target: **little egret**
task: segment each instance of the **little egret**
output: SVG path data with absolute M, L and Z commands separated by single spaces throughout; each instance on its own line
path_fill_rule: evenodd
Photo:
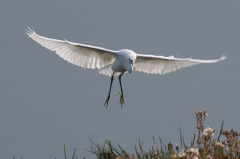
M 70 42 L 66 40 L 63 41 L 61 40 L 52 39 L 40 36 L 32 29 L 28 28 L 27 32 L 26 32 L 28 36 L 46 48 L 56 52 L 59 56 L 71 63 L 80 66 L 84 68 L 89 68 L 93 69 L 97 68 L 99 73 L 105 75 L 111 76 L 110 88 L 108 92 L 108 96 L 104 104 L 107 108 L 110 97 L 111 89 L 114 75 L 119 75 L 119 80 L 121 91 L 119 91 L 120 96 L 120 100 L 121 108 L 124 103 L 124 99 L 122 87 L 121 80 L 122 75 L 126 72 L 130 73 L 134 70 L 147 73 L 156 74 L 163 74 L 171 72 L 181 68 L 195 65 L 203 63 L 213 63 L 224 60 L 226 57 L 224 54 L 220 59 L 208 60 L 200 60 L 188 58 L 175 58 L 172 56 L 167 57 L 150 55 L 138 54 L 130 50 L 125 49 L 117 51 L 110 50 L 99 47 L 82 44 Z

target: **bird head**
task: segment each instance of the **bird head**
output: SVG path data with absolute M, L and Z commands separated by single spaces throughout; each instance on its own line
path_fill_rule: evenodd
M 132 65 L 133 65 L 136 59 L 136 55 L 135 57 L 133 54 L 129 56 L 129 59 Z
M 135 69 L 134 64 L 134 63 L 136 59 L 136 55 L 135 57 L 133 53 L 132 55 L 129 56 L 129 59 L 133 68 Z

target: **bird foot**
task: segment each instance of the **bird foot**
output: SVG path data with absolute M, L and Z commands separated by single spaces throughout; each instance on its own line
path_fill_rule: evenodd
M 109 100 L 110 98 L 110 94 L 109 94 L 104 104 L 104 107 L 105 105 L 107 110 Z
M 125 105 L 124 101 L 124 97 L 122 93 L 119 91 L 120 97 L 120 102 L 119 102 L 121 105 L 121 109 L 123 104 Z

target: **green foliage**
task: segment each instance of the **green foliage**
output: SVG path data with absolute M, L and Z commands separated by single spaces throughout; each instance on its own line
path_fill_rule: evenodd
M 75 158 L 76 159 L 78 159 L 77 156 L 75 156 L 76 151 L 76 149 L 75 147 L 72 158 L 70 159 L 74 159 L 74 156 Z M 67 159 L 66 151 L 65 144 L 64 145 L 64 159 Z
M 91 145 L 91 150 L 86 150 L 94 154 L 100 159 L 114 159 L 119 156 L 126 158 L 130 157 L 129 156 L 129 154 L 119 145 L 121 144 L 118 144 L 118 148 L 117 148 L 114 146 L 112 146 L 111 142 L 108 140 L 103 143 L 101 144 L 103 145 L 97 144 L 99 143 L 95 144 L 90 138 L 90 142 L 91 141 L 93 145 Z
M 179 146 L 173 141 L 177 145 L 174 147 L 170 141 L 167 146 L 162 144 L 161 138 L 159 137 L 161 148 L 157 148 L 154 137 L 153 138 L 153 146 L 148 151 L 144 151 L 141 141 L 139 139 L 139 151 L 135 144 L 135 152 L 136 158 L 133 154 L 131 158 L 128 153 L 119 145 L 118 146 L 119 150 L 113 146 L 112 146 L 110 141 L 105 141 L 102 145 L 93 143 L 92 140 L 91 150 L 88 151 L 95 154 L 99 159 L 159 159 L 193 159 L 197 158 L 202 159 L 240 159 L 240 142 L 238 138 L 240 134 L 232 129 L 231 131 L 223 131 L 223 123 L 221 128 L 220 133 L 217 139 L 212 139 L 214 134 L 215 130 L 210 127 L 204 129 L 204 123 L 205 119 L 208 115 L 204 110 L 195 112 L 197 120 L 197 127 L 198 133 L 197 138 L 195 132 L 192 140 L 191 138 L 191 144 L 189 147 L 185 145 L 184 139 L 181 133 L 181 128 L 179 128 L 180 134 L 181 151 L 179 153 Z M 220 143 L 220 137 L 222 134 L 226 138 Z
M 204 110 L 195 112 L 197 120 L 197 126 L 198 136 L 194 132 L 194 136 L 191 140 L 191 144 L 189 147 L 185 145 L 184 139 L 181 132 L 181 128 L 179 128 L 180 134 L 180 140 L 181 146 L 179 146 L 173 141 L 175 144 L 175 148 L 170 141 L 167 145 L 163 145 L 160 136 L 159 138 L 160 144 L 160 148 L 157 147 L 155 142 L 154 135 L 153 138 L 153 146 L 147 151 L 144 150 L 142 146 L 144 143 L 139 140 L 139 151 L 135 144 L 135 155 L 130 156 L 120 145 L 119 143 L 117 147 L 112 145 L 110 141 L 108 140 L 101 144 L 95 144 L 90 138 L 91 144 L 91 150 L 86 150 L 96 155 L 98 159 L 240 159 L 240 143 L 239 139 L 240 133 L 232 129 L 229 131 L 223 131 L 223 123 L 219 135 L 217 139 L 212 138 L 214 134 L 215 130 L 210 127 L 204 129 L 204 123 L 205 119 L 208 115 Z M 75 148 L 71 159 L 77 159 L 76 152 L 76 148 Z M 64 144 L 64 159 L 67 159 L 66 149 Z M 220 142 L 220 138 L 222 135 L 226 138 Z M 178 151 L 180 147 L 181 151 Z M 21 159 L 25 159 L 22 156 Z M 15 156 L 12 157 L 15 159 Z

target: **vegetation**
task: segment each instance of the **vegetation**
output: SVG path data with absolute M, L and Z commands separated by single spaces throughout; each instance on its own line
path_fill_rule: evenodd
M 141 141 L 139 139 L 139 151 L 136 145 L 135 147 L 135 156 L 134 154 L 130 156 L 119 144 L 117 148 L 112 146 L 110 141 L 106 141 L 102 145 L 96 144 L 91 141 L 93 145 L 91 145 L 91 150 L 87 150 L 94 154 L 100 159 L 240 159 L 240 142 L 238 138 L 240 134 L 232 129 L 233 130 L 227 131 L 223 131 L 223 123 L 219 135 L 217 139 L 212 138 L 214 134 L 215 130 L 210 127 L 204 129 L 204 124 L 205 118 L 209 115 L 204 111 L 195 111 L 197 121 L 197 125 L 196 127 L 198 132 L 197 139 L 195 133 L 190 146 L 185 146 L 184 139 L 181 133 L 181 128 L 179 128 L 180 132 L 180 138 L 181 146 L 178 146 L 175 142 L 175 147 L 170 141 L 167 145 L 163 145 L 160 136 L 159 138 L 161 147 L 159 148 L 156 146 L 154 136 L 153 139 L 153 146 L 148 151 L 144 151 L 142 147 Z M 220 137 L 223 135 L 226 138 L 220 142 Z
M 196 128 L 198 132 L 197 138 L 195 133 L 190 146 L 186 146 L 184 139 L 181 133 L 181 128 L 179 128 L 180 134 L 180 141 L 181 145 L 179 146 L 174 141 L 175 147 L 170 141 L 167 145 L 163 144 L 161 139 L 159 136 L 160 144 L 160 148 L 156 147 L 155 139 L 153 136 L 153 146 L 147 151 L 143 150 L 141 141 L 139 140 L 138 149 L 135 144 L 135 154 L 131 155 L 120 146 L 120 144 L 116 147 L 112 145 L 110 141 L 108 140 L 101 144 L 95 144 L 90 138 L 91 144 L 91 150 L 86 150 L 96 155 L 97 159 L 240 159 L 240 142 L 238 138 L 240 135 L 237 131 L 232 130 L 228 131 L 223 131 L 223 127 L 224 121 L 222 123 L 221 129 L 217 139 L 213 139 L 213 137 L 215 130 L 210 127 L 204 129 L 204 124 L 205 118 L 209 115 L 204 111 L 198 111 L 194 113 L 197 120 L 197 124 Z M 77 159 L 76 154 L 75 156 L 76 148 L 75 148 L 71 159 Z M 64 159 L 67 159 L 65 145 L 64 146 Z M 226 138 L 220 142 L 220 137 L 223 135 Z M 12 158 L 15 159 L 15 157 Z
M 71 159 L 78 159 L 76 155 L 75 156 L 76 150 L 76 148 L 75 148 L 73 153 L 73 157 L 72 155 Z M 64 159 L 68 159 L 66 154 L 65 143 L 64 146 Z M 13 156 L 13 159 L 15 159 L 15 156 Z M 25 159 L 22 157 L 21 155 L 21 159 Z M 63 156 L 61 156 L 62 158 L 63 159 Z M 55 159 L 56 159 L 56 158 L 55 157 Z

